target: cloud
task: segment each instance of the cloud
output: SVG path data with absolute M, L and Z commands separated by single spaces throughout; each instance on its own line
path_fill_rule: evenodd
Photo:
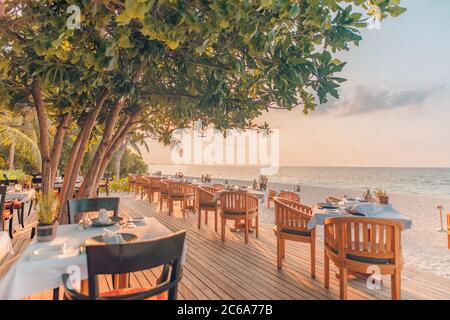
M 393 90 L 385 86 L 377 87 L 372 87 L 358 86 L 355 91 L 352 97 L 344 97 L 341 99 L 334 99 L 322 106 L 319 106 L 317 110 L 322 113 L 329 113 L 338 116 L 349 116 L 367 113 L 371 113 L 386 110 L 390 110 L 402 108 L 420 109 L 428 99 L 442 90 L 444 86 L 427 87 L 410 90 Z

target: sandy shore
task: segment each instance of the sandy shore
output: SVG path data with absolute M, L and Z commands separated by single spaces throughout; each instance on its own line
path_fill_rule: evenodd
M 412 228 L 403 232 L 402 237 L 403 253 L 405 260 L 405 264 L 422 270 L 431 272 L 439 276 L 450 278 L 450 250 L 447 246 L 446 217 L 447 211 L 450 211 L 450 197 L 448 198 L 434 196 L 414 195 L 395 193 L 389 193 L 389 198 L 392 205 L 406 216 L 412 220 Z M 357 190 L 304 186 L 302 184 L 301 193 L 301 202 L 311 206 L 319 202 L 323 202 L 326 197 L 330 195 L 338 197 L 342 197 L 346 195 L 357 197 L 362 196 L 364 190 Z M 274 209 L 268 209 L 265 205 L 261 207 L 261 220 L 270 223 L 274 223 Z M 439 231 L 440 225 L 437 205 L 443 205 L 445 214 L 443 215 L 445 232 Z M 276 190 L 284 189 L 289 190 L 293 190 L 293 185 L 278 183 L 269 183 L 269 187 Z M 252 182 L 240 180 L 229 180 L 229 184 L 250 185 Z M 320 226 L 318 232 L 320 240 L 323 237 L 322 232 L 323 228 Z M 223 180 L 214 178 L 214 182 L 219 182 Z

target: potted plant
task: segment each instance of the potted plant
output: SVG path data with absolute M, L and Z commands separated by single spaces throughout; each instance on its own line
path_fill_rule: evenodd
M 51 241 L 56 238 L 57 228 L 57 223 L 56 219 L 58 210 L 58 200 L 53 192 L 50 192 L 46 194 L 38 193 L 37 196 L 37 203 L 36 210 L 38 219 L 37 232 L 37 241 Z

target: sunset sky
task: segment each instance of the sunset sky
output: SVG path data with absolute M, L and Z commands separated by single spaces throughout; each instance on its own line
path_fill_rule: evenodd
M 349 79 L 340 89 L 341 98 L 320 107 L 313 113 L 305 117 L 300 111 L 272 111 L 262 117 L 272 128 L 280 130 L 280 165 L 321 166 L 381 166 L 404 167 L 450 167 L 450 0 L 403 0 L 401 4 L 409 9 L 400 17 L 383 21 L 381 30 L 364 30 L 360 46 L 338 56 L 341 60 L 349 62 L 341 76 Z M 170 164 L 170 151 L 154 142 L 149 142 L 151 153 L 143 156 L 148 163 Z

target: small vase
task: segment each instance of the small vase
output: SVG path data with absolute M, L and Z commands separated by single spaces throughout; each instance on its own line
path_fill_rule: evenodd
M 51 241 L 55 239 L 57 234 L 57 225 L 59 225 L 55 222 L 52 224 L 48 225 L 44 225 L 38 224 L 36 230 L 37 231 L 36 235 L 37 241 L 42 242 L 46 242 Z

